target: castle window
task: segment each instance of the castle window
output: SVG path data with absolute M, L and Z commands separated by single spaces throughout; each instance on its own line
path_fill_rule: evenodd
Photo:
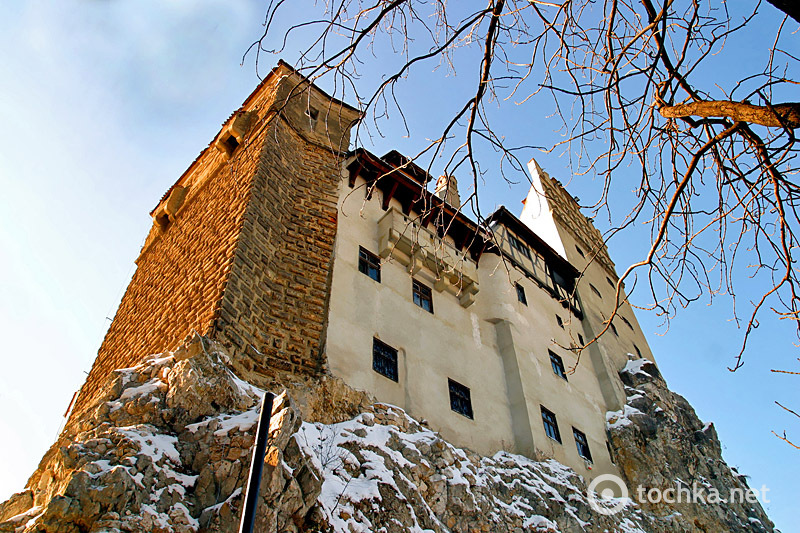
M 573 433 L 577 448 L 578 454 L 580 456 L 588 461 L 592 462 L 592 459 L 587 440 L 586 435 L 582 432 L 573 427 Z
M 620 315 L 620 319 L 633 331 L 634 331 L 634 329 L 630 321 L 623 316 Z
M 371 253 L 362 247 L 359 247 L 359 260 L 358 267 L 360 272 L 380 283 L 380 261 L 379 257 Z
M 560 328 L 564 329 L 564 324 L 562 318 L 558 315 L 556 315 L 556 319 L 557 323 Z
M 581 345 L 584 345 L 585 343 L 583 338 L 581 334 L 577 334 L 578 339 Z
M 602 298 L 602 296 L 600 292 L 594 285 L 590 284 L 590 289 L 595 293 L 597 297 Z
M 453 380 L 448 378 L 448 383 L 451 407 L 452 410 L 470 419 L 474 418 L 471 404 L 470 389 L 467 387 Z
M 618 332 L 614 324 L 612 323 L 610 323 L 610 328 L 612 331 L 614 335 L 618 337 Z
M 562 442 L 556 419 L 555 414 L 544 407 L 540 406 L 541 408 L 542 418 L 545 431 L 548 437 L 560 443 Z
M 616 289 L 616 285 L 608 276 L 606 279 L 608 284 L 613 288 Z
M 642 358 L 642 354 L 638 346 L 634 344 L 633 346 L 639 358 Z
M 413 300 L 416 305 L 433 314 L 432 294 L 430 288 L 416 280 L 413 280 L 412 286 Z
M 509 234 L 509 243 L 512 249 L 518 250 L 521 254 L 529 259 L 531 259 L 530 251 L 526 245 L 519 239 L 513 235 Z
M 569 293 L 573 292 L 574 286 L 573 280 L 563 277 L 560 273 L 553 269 L 551 276 L 554 284 L 562 288 Z
M 527 300 L 524 289 L 519 283 L 516 283 L 515 285 L 518 301 L 527 306 Z
M 396 382 L 398 381 L 398 373 L 397 350 L 377 339 L 373 337 L 373 370 L 382 375 Z
M 553 370 L 556 375 L 562 378 L 566 381 L 567 377 L 564 366 L 562 358 L 558 355 L 551 351 L 549 353 L 551 364 Z
M 585 258 L 585 255 L 583 251 L 576 245 L 575 248 L 577 252 L 580 256 L 580 257 Z
M 308 117 L 309 121 L 309 127 L 313 130 L 316 124 L 319 112 L 316 108 L 311 107 L 307 107 L 303 113 Z

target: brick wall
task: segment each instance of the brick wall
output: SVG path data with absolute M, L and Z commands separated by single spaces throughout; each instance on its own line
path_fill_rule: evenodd
M 309 87 L 290 67 L 281 63 L 226 123 L 215 141 L 226 139 L 235 130 L 242 133 L 237 117 L 247 116 L 247 131 L 239 136 L 241 143 L 229 156 L 211 144 L 172 187 L 187 191 L 184 201 L 164 229 L 155 223 L 137 260 L 137 267 L 73 409 L 72 419 L 86 409 L 107 374 L 115 369 L 132 366 L 148 355 L 173 349 L 194 332 L 216 337 L 234 350 L 236 365 L 260 374 L 272 375 L 274 370 L 308 374 L 320 369 L 333 242 L 336 228 L 336 189 L 339 173 L 339 149 L 349 143 L 349 127 L 358 116 L 357 111 L 341 106 L 319 90 Z M 169 192 L 154 211 L 157 218 L 169 201 Z M 313 121 L 307 110 L 315 109 Z

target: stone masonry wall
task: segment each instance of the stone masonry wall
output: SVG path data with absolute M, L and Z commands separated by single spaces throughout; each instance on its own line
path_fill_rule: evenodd
M 271 377 L 287 372 L 293 375 L 315 375 L 322 369 L 324 338 L 337 214 L 337 190 L 341 175 L 340 159 L 326 145 L 308 140 L 308 126 L 290 115 L 289 120 L 276 123 L 272 134 L 267 137 L 254 183 L 251 201 L 245 214 L 239 243 L 213 336 L 236 354 L 243 354 L 247 357 L 234 357 L 234 362 L 243 364 L 248 377 L 255 378 L 253 374 Z
M 254 354 L 251 345 L 267 355 L 252 361 L 235 359 L 238 365 L 265 375 L 267 366 L 307 374 L 320 367 L 319 352 L 324 327 L 329 267 L 336 224 L 335 188 L 339 148 L 349 143 L 349 126 L 358 118 L 358 112 L 340 105 L 313 87 L 282 62 L 223 126 L 215 141 L 225 141 L 239 117 L 246 117 L 247 131 L 237 130 L 239 145 L 229 155 L 217 150 L 213 141 L 165 196 L 154 212 L 157 219 L 171 201 L 173 190 L 187 193 L 164 229 L 155 223 L 137 261 L 137 268 L 98 353 L 97 358 L 73 408 L 72 419 L 81 414 L 103 380 L 112 370 L 132 366 L 148 355 L 172 349 L 192 333 L 216 336 L 236 354 Z M 305 127 L 306 135 L 296 133 Z
M 210 149 L 201 163 L 199 173 L 212 173 L 199 191 L 189 199 L 164 232 L 154 226 L 145 249 L 137 261 L 137 268 L 108 330 L 86 382 L 82 388 L 73 411 L 78 414 L 97 389 L 99 383 L 114 369 L 133 366 L 144 356 L 173 348 L 193 331 L 204 335 L 211 326 L 217 304 L 221 297 L 247 202 L 261 142 L 255 141 L 243 149 L 228 162 L 220 167 L 222 154 Z

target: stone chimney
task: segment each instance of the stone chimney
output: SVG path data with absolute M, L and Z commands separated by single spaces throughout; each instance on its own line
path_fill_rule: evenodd
M 442 175 L 437 180 L 434 192 L 435 195 L 452 206 L 457 208 L 461 206 L 460 197 L 458 192 L 456 176 L 448 175 Z

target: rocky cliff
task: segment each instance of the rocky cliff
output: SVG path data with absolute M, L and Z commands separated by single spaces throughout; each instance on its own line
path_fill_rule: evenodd
M 583 478 L 553 460 L 536 461 L 502 451 L 489 458 L 450 445 L 437 434 L 396 407 L 378 403 L 330 378 L 318 383 L 294 383 L 275 402 L 256 525 L 256 531 L 392 532 L 409 531 L 457 532 L 586 531 L 657 532 L 712 531 L 773 531 L 760 506 L 710 504 L 703 507 L 639 504 L 631 499 L 603 499 L 588 493 Z M 247 476 L 261 390 L 235 377 L 219 347 L 200 337 L 173 353 L 151 358 L 136 367 L 116 371 L 107 381 L 96 403 L 64 432 L 45 456 L 24 490 L 0 506 L 0 532 L 155 532 L 236 531 Z M 609 431 L 621 469 L 630 485 L 665 486 L 675 482 L 698 480 L 726 487 L 744 483 L 721 460 L 713 428 L 703 426 L 684 399 L 668 391 L 653 366 L 635 365 L 623 372 L 630 395 L 626 410 L 609 414 Z

